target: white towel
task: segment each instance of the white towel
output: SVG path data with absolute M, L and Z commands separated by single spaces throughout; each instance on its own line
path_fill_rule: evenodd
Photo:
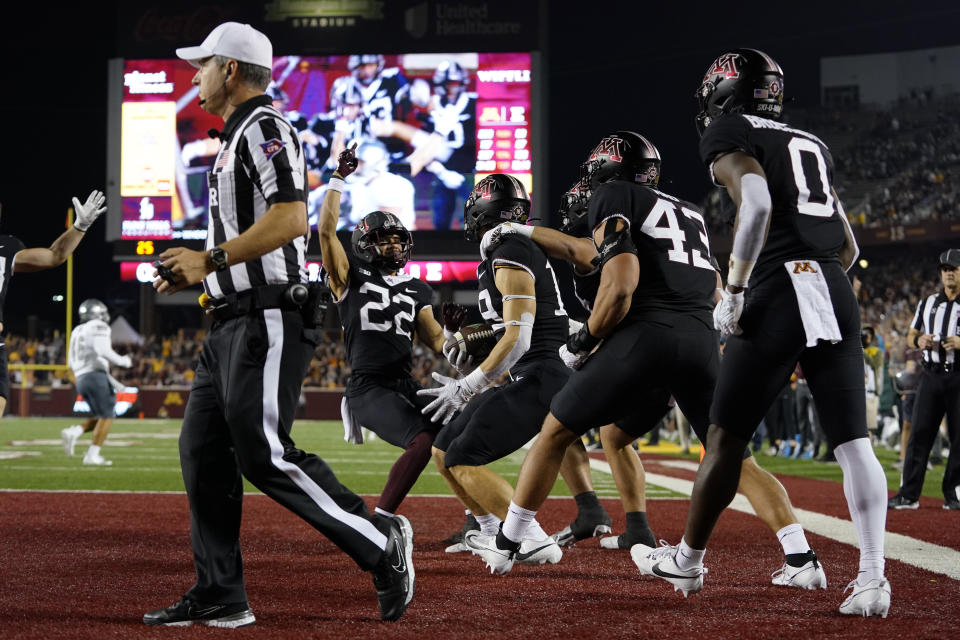
M 784 263 L 793 284 L 806 337 L 806 347 L 814 347 L 820 339 L 834 343 L 841 341 L 842 337 L 835 314 L 828 286 L 818 262 L 811 260 L 799 260 Z
M 356 444 L 363 444 L 364 440 L 361 425 L 356 421 L 355 417 L 350 410 L 346 396 L 341 398 L 341 414 L 344 427 L 344 440 L 349 443 Z

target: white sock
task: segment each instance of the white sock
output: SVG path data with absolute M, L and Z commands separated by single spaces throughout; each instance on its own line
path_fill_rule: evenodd
M 100 455 L 100 451 L 101 447 L 99 445 L 95 445 L 91 444 L 85 456 L 86 457 L 90 457 L 92 458 Z
M 689 547 L 683 538 L 682 538 L 677 550 L 675 561 L 679 569 L 686 570 L 702 566 L 702 561 L 705 554 L 705 549 L 701 550 L 697 550 Z
M 502 530 L 505 537 L 513 542 L 521 542 L 526 535 L 528 527 L 535 517 L 537 511 L 528 510 L 520 507 L 511 501 L 506 519 L 503 524 Z
M 858 581 L 863 585 L 870 580 L 883 577 L 885 564 L 884 555 L 884 534 L 887 511 L 887 498 L 885 474 L 871 447 L 870 440 L 865 437 L 843 443 L 835 448 L 834 453 L 843 471 L 843 487 L 852 521 L 858 536 L 861 551 Z
M 389 517 L 394 517 L 395 514 L 387 511 L 378 507 L 375 508 L 375 513 L 376 513 L 382 516 Z
M 549 537 L 538 521 L 534 518 L 528 526 L 524 536 L 527 539 L 532 539 L 539 542 L 546 540 Z
M 481 528 L 481 533 L 484 535 L 497 535 L 501 521 L 495 514 L 487 514 L 485 515 L 475 516 L 476 519 Z
M 802 525 L 795 523 L 784 527 L 777 532 L 777 536 L 783 549 L 785 555 L 805 553 L 811 549 L 806 539 Z

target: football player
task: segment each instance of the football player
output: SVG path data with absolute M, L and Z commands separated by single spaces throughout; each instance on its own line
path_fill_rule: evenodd
M 470 535 L 494 532 L 506 514 L 513 492 L 511 484 L 485 466 L 518 450 L 538 433 L 552 396 L 566 383 L 569 373 L 557 353 L 566 336 L 568 321 L 548 258 L 533 242 L 523 236 L 509 236 L 478 265 L 479 306 L 482 316 L 493 328 L 499 340 L 481 364 L 456 381 L 434 373 L 434 378 L 443 386 L 418 392 L 435 398 L 423 411 L 433 415 L 432 419 L 446 424 L 459 408 L 464 410 L 440 432 L 433 446 L 438 469 L 466 508 L 475 516 L 482 530 L 468 532 L 463 541 L 470 547 Z M 530 212 L 530 201 L 523 186 L 515 177 L 492 173 L 478 183 L 465 203 L 464 230 L 467 241 L 478 242 L 504 220 L 525 224 Z M 563 552 L 534 519 L 518 550 L 518 561 L 537 564 L 559 562 Z M 456 350 L 448 350 L 447 358 L 457 363 Z M 510 381 L 498 387 L 492 386 L 507 375 Z
M 641 571 L 662 577 L 686 594 L 703 588 L 703 557 L 713 526 L 734 495 L 741 470 L 740 457 L 765 412 L 800 362 L 819 410 L 822 427 L 844 472 L 844 491 L 860 546 L 859 574 L 846 588 L 852 592 L 839 607 L 842 614 L 887 616 L 890 604 L 890 586 L 884 575 L 884 534 L 887 496 L 885 476 L 866 434 L 863 365 L 858 304 L 845 272 L 857 257 L 856 243 L 832 183 L 833 163 L 828 147 L 815 135 L 780 122 L 783 98 L 783 72 L 769 55 L 755 49 L 736 49 L 723 53 L 709 67 L 697 92 L 701 156 L 716 184 L 724 187 L 738 209 L 727 282 L 713 316 L 717 327 L 728 337 L 713 405 L 710 411 L 709 446 L 696 478 L 684 535 L 679 544 L 654 550 L 635 547 L 631 552 Z
M 76 216 L 74 224 L 57 237 L 49 247 L 26 247 L 20 239 L 12 235 L 0 234 L 0 336 L 3 331 L 3 308 L 12 278 L 15 273 L 33 272 L 55 268 L 64 263 L 75 250 L 84 237 L 86 232 L 102 213 L 106 211 L 105 196 L 99 190 L 93 190 L 82 205 L 76 197 L 72 199 L 74 211 Z M 5 343 L 0 338 L 0 417 L 4 413 L 9 395 L 9 386 L 8 359 Z
M 413 336 L 440 354 L 445 334 L 432 313 L 432 289 L 419 279 L 399 272 L 409 258 L 413 244 L 411 234 L 394 214 L 380 211 L 369 212 L 358 222 L 351 239 L 353 256 L 349 256 L 337 237 L 336 230 L 344 179 L 358 167 L 353 148 L 340 153 L 338 168 L 327 187 L 318 226 L 323 263 L 330 288 L 336 298 L 345 335 L 347 359 L 352 371 L 344 396 L 344 419 L 359 441 L 360 426 L 368 429 L 387 442 L 405 450 L 392 467 L 375 511 L 383 516 L 392 516 L 430 459 L 433 440 L 439 427 L 420 414 L 427 403 L 415 393 L 421 388 L 411 377 Z
M 601 539 L 601 546 L 606 548 L 629 549 L 635 544 L 655 545 L 655 538 L 650 530 L 645 511 L 645 475 L 641 462 L 630 444 L 657 426 L 664 415 L 671 410 L 668 390 L 656 389 L 643 397 L 638 409 L 612 424 L 601 427 L 601 440 L 626 512 L 627 531 L 619 536 Z M 749 447 L 745 447 L 742 456 L 742 473 L 738 490 L 748 498 L 757 515 L 777 536 L 786 557 L 783 566 L 772 575 L 772 584 L 808 589 L 826 588 L 825 574 L 815 554 L 807 544 L 802 526 L 798 522 L 785 489 L 774 476 L 760 467 L 752 456 Z M 600 273 L 594 264 L 597 254 L 592 240 L 579 236 L 586 227 L 586 212 L 591 193 L 589 182 L 581 180 L 564 195 L 561 213 L 565 233 L 545 227 L 522 227 L 511 223 L 498 226 L 498 236 L 513 233 L 527 234 L 551 256 L 565 258 L 574 265 L 574 282 L 576 294 L 586 309 L 591 310 L 600 284 Z M 653 144 L 644 138 L 645 143 L 634 145 L 641 151 L 641 174 L 648 176 L 644 182 L 652 188 L 657 188 L 661 166 L 660 153 Z M 691 425 L 701 442 L 706 444 L 707 422 L 696 422 Z M 696 211 L 694 204 L 683 202 L 690 211 Z M 564 467 L 571 456 L 569 450 L 564 459 Z M 490 241 L 495 243 L 499 239 L 491 234 Z M 715 277 L 719 284 L 719 273 Z
M 475 118 L 477 94 L 467 90 L 471 75 L 460 63 L 446 59 L 437 66 L 432 79 L 434 95 L 430 103 L 429 118 L 425 131 L 441 136 L 446 140 L 445 152 L 424 167 L 435 176 L 432 200 L 433 221 L 435 229 L 449 229 L 456 209 L 469 194 L 472 182 L 465 179 L 465 174 L 472 174 L 475 167 Z
M 106 439 L 115 416 L 115 380 L 109 375 L 109 364 L 127 368 L 132 367 L 131 356 L 117 354 L 111 347 L 111 331 L 107 306 L 98 299 L 88 299 L 81 303 L 78 310 L 81 323 L 72 330 L 69 346 L 69 363 L 74 375 L 77 391 L 89 405 L 92 416 L 84 425 L 74 425 L 61 431 L 65 452 L 72 457 L 77 440 L 84 432 L 93 431 L 93 440 L 82 460 L 83 465 L 108 466 L 113 463 L 101 456 L 101 447 Z

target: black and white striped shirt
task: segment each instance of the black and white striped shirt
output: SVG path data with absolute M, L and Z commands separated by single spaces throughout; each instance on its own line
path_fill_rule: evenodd
M 263 95 L 251 99 L 238 106 L 228 119 L 220 136 L 222 143 L 213 168 L 209 175 L 209 223 L 206 244 L 208 250 L 243 233 L 264 215 L 271 205 L 280 202 L 307 201 L 305 158 L 297 133 L 286 119 L 273 107 L 271 97 Z M 308 282 L 305 261 L 306 234 L 269 253 L 241 264 L 237 264 L 222 272 L 214 272 L 204 279 L 204 288 L 208 295 L 215 298 L 263 285 Z
M 954 364 L 956 356 L 956 351 L 947 351 L 940 346 L 940 342 L 946 337 L 960 334 L 958 323 L 960 319 L 960 296 L 950 301 L 942 290 L 920 301 L 911 326 L 922 334 L 930 334 L 934 336 L 936 343 L 933 348 L 923 351 L 923 359 L 925 363 L 946 364 Z

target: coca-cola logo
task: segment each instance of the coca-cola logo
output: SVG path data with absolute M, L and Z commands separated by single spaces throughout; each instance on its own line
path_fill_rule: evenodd
M 237 8 L 226 5 L 203 5 L 187 13 L 169 15 L 162 8 L 150 7 L 137 19 L 134 29 L 134 40 L 145 43 L 160 41 L 186 46 L 198 44 L 219 24 L 238 17 Z

